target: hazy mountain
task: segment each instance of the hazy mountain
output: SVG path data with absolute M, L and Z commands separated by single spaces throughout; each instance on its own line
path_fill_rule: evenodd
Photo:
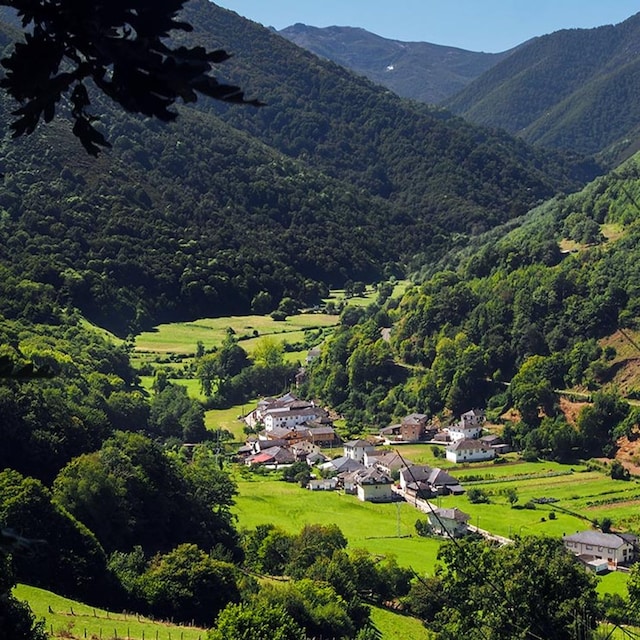
M 384 38 L 360 28 L 334 26 L 319 28 L 298 23 L 277 32 L 298 45 L 320 56 L 333 61 L 390 89 L 401 96 L 429 103 L 439 103 L 463 89 L 466 85 L 509 55 L 511 51 L 495 54 L 469 51 L 462 49 L 423 42 L 406 42 Z
M 640 13 L 621 23 L 590 29 L 563 30 L 531 41 L 482 75 L 444 105 L 465 118 L 479 124 L 501 127 L 534 144 L 589 153 L 604 153 L 613 163 L 637 150 L 640 103 L 636 100 L 640 83 L 640 59 L 638 45 L 640 38 Z

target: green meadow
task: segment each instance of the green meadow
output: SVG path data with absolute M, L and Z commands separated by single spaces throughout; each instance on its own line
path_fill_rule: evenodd
M 234 510 L 240 528 L 252 529 L 260 524 L 273 523 L 291 533 L 298 533 L 305 524 L 337 524 L 347 538 L 350 548 L 363 548 L 375 554 L 395 557 L 400 565 L 410 567 L 419 573 L 432 572 L 440 544 L 438 540 L 417 537 L 415 533 L 415 521 L 421 514 L 405 502 L 384 504 L 363 503 L 354 496 L 338 492 L 312 492 L 301 488 L 298 484 L 262 478 L 257 480 L 238 479 L 239 492 Z
M 601 514 L 590 505 L 601 500 L 613 500 L 608 509 L 612 516 L 614 528 L 639 513 L 640 499 L 631 499 L 640 489 L 636 482 L 613 481 L 601 471 L 589 471 L 583 466 L 543 462 L 497 465 L 450 470 L 468 488 L 479 487 L 488 495 L 489 503 L 469 503 L 468 495 L 439 497 L 433 501 L 443 508 L 457 507 L 470 516 L 470 524 L 504 537 L 527 536 L 550 536 L 558 538 L 593 526 L 594 513 Z M 348 539 L 350 548 L 364 548 L 375 554 L 394 555 L 400 565 L 410 567 L 420 574 L 433 573 L 441 540 L 418 537 L 415 532 L 415 521 L 426 516 L 407 503 L 373 504 L 360 502 L 355 496 L 337 492 L 312 492 L 270 477 L 252 476 L 243 471 L 237 475 L 239 492 L 234 510 L 240 527 L 253 529 L 256 525 L 272 522 L 292 533 L 298 532 L 306 523 L 337 524 Z M 617 573 L 604 577 L 599 588 L 603 592 L 622 592 L 626 583 L 626 574 Z M 506 488 L 516 488 L 519 501 L 512 507 L 505 493 Z M 539 505 L 532 502 L 534 498 L 551 498 L 558 501 Z M 474 477 L 492 475 L 483 480 L 465 481 L 465 477 Z
M 577 466 L 557 465 L 542 462 L 506 466 L 496 464 L 494 478 L 465 483 L 465 472 L 452 472 L 467 488 L 474 487 L 482 489 L 489 497 L 489 504 L 470 504 L 467 493 L 460 497 L 447 496 L 440 499 L 443 507 L 457 506 L 472 516 L 472 523 L 499 535 L 510 537 L 515 534 L 563 536 L 591 527 L 593 522 L 606 516 L 611 518 L 614 529 L 626 530 L 631 529 L 636 530 L 640 522 L 640 486 L 637 481 L 626 482 L 613 480 L 601 471 L 588 471 Z M 516 489 L 518 499 L 515 508 L 511 507 L 505 494 L 506 489 Z M 535 500 L 543 498 L 554 500 L 545 504 L 536 504 Z
M 238 444 L 244 443 L 246 436 L 243 428 L 244 423 L 241 417 L 245 415 L 256 406 L 257 399 L 246 404 L 233 406 L 227 409 L 221 409 L 207 410 L 205 413 L 205 425 L 207 429 L 212 430 L 220 429 L 229 431 L 233 434 L 234 438 L 233 442 Z
M 54 638 L 85 638 L 111 640 L 205 640 L 207 631 L 201 628 L 182 626 L 152 620 L 130 613 L 117 613 L 93 607 L 55 594 L 49 591 L 25 585 L 19 583 L 13 591 L 15 597 L 28 602 L 37 619 L 45 619 L 45 630 Z
M 284 321 L 275 321 L 269 316 L 230 316 L 219 318 L 204 318 L 189 322 L 182 322 L 159 325 L 152 330 L 139 334 L 135 341 L 135 352 L 169 353 L 186 355 L 195 353 L 198 342 L 202 342 L 207 350 L 219 346 L 223 341 L 229 328 L 233 329 L 241 345 L 250 353 L 258 338 L 268 335 L 278 340 L 293 343 L 303 339 L 305 330 L 320 329 L 335 326 L 339 320 L 336 315 L 310 313 L 290 316 Z
M 371 609 L 371 618 L 375 625 L 381 633 L 382 640 L 430 640 L 436 636 L 424 627 L 418 619 L 389 611 L 389 610 L 373 606 Z

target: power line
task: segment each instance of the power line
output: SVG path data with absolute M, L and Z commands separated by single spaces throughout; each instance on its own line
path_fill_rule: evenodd
M 458 549 L 462 549 L 460 542 L 445 526 L 437 512 L 429 501 L 419 494 L 423 493 L 419 482 L 417 482 L 411 468 L 397 449 L 396 452 L 406 469 L 417 489 L 417 497 L 422 498 L 427 505 L 432 515 L 438 522 L 441 528 L 456 546 Z M 482 569 L 478 567 L 473 559 L 467 558 L 471 566 L 475 571 L 477 576 L 481 577 L 484 581 L 494 592 L 498 598 L 503 598 L 507 601 L 508 609 L 513 613 L 515 613 L 515 604 L 509 601 L 509 595 L 506 591 L 502 591 L 493 581 L 489 579 Z M 547 640 L 529 629 L 523 627 L 515 621 L 515 614 L 511 619 L 511 624 L 528 637 L 534 640 Z M 423 585 L 427 586 L 425 582 L 414 572 Z M 479 627 L 480 634 L 486 638 L 484 631 Z M 460 572 L 464 574 L 464 568 L 460 568 Z

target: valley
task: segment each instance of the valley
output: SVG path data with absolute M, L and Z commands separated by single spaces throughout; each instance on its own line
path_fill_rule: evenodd
M 11 640 L 108 636 L 198 640 L 461 638 L 492 640 L 619 638 L 640 629 L 639 509 L 640 503 L 640 161 L 634 95 L 638 15 L 612 26 L 544 35 L 497 56 L 461 56 L 451 48 L 406 48 L 408 65 L 425 54 L 442 57 L 429 73 L 449 108 L 412 101 L 206 0 L 85 5 L 62 0 L 55 19 L 37 2 L 26 13 L 23 27 L 12 12 L 0 12 L 5 76 L 0 103 L 0 122 L 8 134 L 0 142 L 0 616 Z M 357 33 L 375 51 L 390 45 Z M 355 33 L 338 29 L 337 42 Z

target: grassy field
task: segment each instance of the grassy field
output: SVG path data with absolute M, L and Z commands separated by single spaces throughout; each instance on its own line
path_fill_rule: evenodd
M 243 429 L 245 423 L 239 417 L 247 414 L 249 410 L 254 408 L 257 402 L 257 398 L 248 403 L 231 407 L 227 409 L 213 410 L 209 410 L 205 412 L 205 425 L 209 430 L 222 429 L 231 432 L 234 436 L 234 443 L 244 443 L 246 436 Z
M 620 596 L 627 597 L 627 585 L 629 574 L 624 572 L 617 571 L 605 574 L 600 577 L 597 588 L 599 594 L 609 593 L 612 594 L 619 594 Z
M 200 628 L 175 625 L 151 620 L 132 614 L 111 612 L 89 606 L 42 589 L 21 584 L 16 586 L 13 593 L 18 599 L 27 601 L 38 619 L 45 619 L 46 630 L 53 638 L 82 638 L 142 640 L 206 640 L 206 630 Z
M 517 465 L 497 465 L 487 473 L 495 473 L 494 478 L 470 483 L 465 482 L 466 470 L 452 473 L 468 488 L 473 486 L 483 489 L 489 496 L 490 504 L 470 504 L 466 495 L 459 497 L 448 496 L 441 499 L 442 507 L 457 506 L 472 516 L 472 523 L 497 534 L 509 537 L 515 533 L 522 535 L 534 534 L 560 536 L 591 527 L 591 521 L 607 516 L 611 518 L 614 528 L 636 530 L 640 522 L 640 486 L 637 481 L 628 482 L 616 481 L 599 471 L 588 471 L 578 466 L 564 466 L 543 462 Z M 515 488 L 518 496 L 517 508 L 511 508 L 503 491 L 510 488 Z M 547 504 L 536 504 L 534 509 L 522 508 L 538 498 L 553 498 L 555 502 Z M 553 511 L 556 519 L 549 519 Z
M 431 640 L 435 637 L 433 633 L 426 629 L 418 619 L 396 613 L 377 607 L 371 607 L 371 617 L 375 625 L 380 631 L 383 640 Z
M 489 496 L 490 503 L 471 504 L 467 495 L 442 497 L 435 500 L 442 508 L 457 507 L 471 516 L 470 523 L 500 536 L 508 537 L 537 535 L 559 537 L 590 528 L 594 517 L 601 517 L 601 507 L 592 506 L 602 500 L 619 500 L 608 505 L 606 510 L 615 524 L 638 519 L 640 499 L 632 499 L 640 490 L 638 483 L 614 481 L 599 471 L 589 471 L 583 466 L 543 462 L 523 463 L 462 468 L 450 471 L 467 486 L 482 488 Z M 400 565 L 412 567 L 418 573 L 432 573 L 440 544 L 439 540 L 416 537 L 415 520 L 425 517 L 407 503 L 379 504 L 361 503 L 356 497 L 337 492 L 308 492 L 297 485 L 258 476 L 247 479 L 243 472 L 238 475 L 239 494 L 235 510 L 240 527 L 252 528 L 259 524 L 273 522 L 293 533 L 297 532 L 307 523 L 338 524 L 347 538 L 350 546 L 364 548 L 375 554 L 394 554 Z M 601 591 L 622 592 L 626 583 L 626 575 L 615 573 L 605 577 L 600 586 Z M 519 498 L 515 508 L 510 504 L 503 490 L 515 487 Z M 534 498 L 554 498 L 557 502 L 545 504 L 530 504 Z M 466 482 L 464 477 L 488 475 L 487 479 Z
M 400 565 L 412 567 L 416 572 L 423 573 L 432 571 L 440 544 L 437 540 L 416 537 L 414 525 L 419 513 L 407 503 L 377 504 L 359 502 L 355 496 L 334 492 L 313 492 L 302 489 L 296 484 L 269 479 L 247 480 L 238 478 L 239 492 L 233 512 L 238 516 L 238 527 L 251 529 L 258 525 L 273 522 L 291 533 L 298 533 L 307 523 L 338 524 L 348 541 L 350 548 L 363 548 L 375 554 L 394 555 Z
M 319 314 L 301 314 L 287 317 L 286 321 L 275 321 L 269 316 L 232 316 L 217 318 L 200 319 L 192 322 L 173 323 L 160 325 L 153 330 L 139 334 L 135 341 L 135 352 L 144 352 L 183 354 L 194 354 L 199 341 L 203 343 L 206 349 L 210 349 L 221 344 L 229 327 L 233 329 L 241 345 L 249 352 L 258 337 L 268 335 L 282 341 L 296 342 L 303 338 L 305 330 L 320 329 L 335 326 L 338 321 L 337 315 Z

